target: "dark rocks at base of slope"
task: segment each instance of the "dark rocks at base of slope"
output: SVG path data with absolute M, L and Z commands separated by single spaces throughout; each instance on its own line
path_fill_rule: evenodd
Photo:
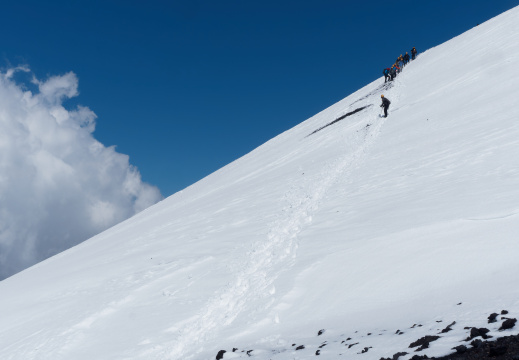
M 429 347 L 429 343 L 437 340 L 441 337 L 437 336 L 433 336 L 427 335 L 417 340 L 409 345 L 409 348 L 420 347 L 414 351 L 421 351 Z
M 411 360 L 419 360 L 428 359 L 427 355 L 413 355 L 415 356 L 411 357 Z
M 510 329 L 514 327 L 517 321 L 518 320 L 514 318 L 512 319 L 507 319 L 504 321 L 499 329 L 500 330 L 505 330 Z
M 359 353 L 357 354 L 363 354 L 368 352 L 372 347 L 366 347 Z
M 399 352 L 395 354 L 391 357 L 393 358 L 382 358 L 379 360 L 398 360 L 399 357 L 404 356 L 408 354 L 407 352 Z
M 493 323 L 497 322 L 497 317 L 500 315 L 496 313 L 492 313 L 488 318 L 488 323 Z M 501 315 L 505 315 L 508 314 L 508 311 L 506 310 L 502 310 L 501 313 Z M 504 317 L 501 318 L 504 319 Z
M 454 321 L 444 329 L 440 331 L 442 332 L 440 333 L 446 333 L 452 330 L 452 325 L 453 327 L 456 323 L 456 321 Z
M 519 335 L 501 337 L 494 341 L 483 341 L 479 339 L 476 339 L 471 343 L 472 347 L 468 348 L 464 345 L 460 345 L 453 348 L 456 352 L 442 357 L 428 357 L 425 355 L 420 356 L 416 355 L 410 358 L 413 360 L 421 360 L 425 359 L 434 360 L 486 360 L 490 359 L 503 360 L 519 360 Z M 397 360 L 400 355 L 400 353 L 393 355 L 393 359 L 389 358 L 381 358 L 381 360 Z
M 496 313 L 492 313 L 488 318 L 488 324 L 497 322 L 497 317 L 500 315 Z
M 225 358 L 225 353 L 227 353 L 227 351 L 225 350 L 221 350 L 217 353 L 216 358 L 216 360 L 226 359 Z M 250 350 L 244 351 L 246 350 L 241 350 L 242 353 L 246 353 L 250 358 L 252 355 L 251 353 L 255 350 Z M 233 348 L 232 351 L 234 353 L 238 351 L 238 348 Z
M 430 359 L 446 360 L 477 360 L 489 358 L 495 358 L 499 360 L 519 360 L 519 335 L 511 336 L 500 338 L 494 341 L 484 341 L 479 338 L 486 339 L 493 338 L 487 334 L 491 331 L 485 328 L 465 327 L 464 329 L 469 330 L 469 337 L 464 340 L 471 343 L 461 344 L 453 348 L 454 353 L 444 357 L 434 358 Z M 409 348 L 419 347 L 414 351 L 421 351 L 428 348 L 431 342 L 438 340 L 440 336 L 427 335 L 410 344 Z M 501 331 L 514 328 L 518 319 L 505 317 L 502 315 L 507 315 L 509 311 L 503 310 L 501 314 L 502 325 L 499 329 Z M 359 342 L 353 343 L 345 343 L 353 338 L 349 337 L 340 343 L 349 349 L 360 344 Z M 406 352 L 398 352 L 391 358 L 381 358 L 381 360 L 396 360 L 400 357 L 409 354 Z M 315 355 L 321 355 L 321 349 L 327 346 L 328 341 L 323 341 L 315 352 Z M 224 360 L 226 351 L 221 349 L 216 356 L 216 360 Z M 441 331 L 440 334 L 451 331 L 456 322 L 454 321 Z M 414 355 L 409 359 L 416 360 L 429 359 L 427 355 Z M 499 314 L 493 313 L 488 317 L 489 323 L 496 322 Z M 298 345 L 294 342 L 292 346 L 296 351 L 306 349 L 305 345 Z M 358 354 L 363 354 L 368 352 L 371 347 L 364 347 Z M 240 350 L 245 353 L 250 357 L 253 350 Z M 321 336 L 325 333 L 325 329 L 322 329 L 317 332 L 317 336 Z M 422 324 L 414 324 L 411 329 L 422 327 Z M 394 334 L 399 335 L 404 334 L 399 329 Z M 238 348 L 233 348 L 232 352 L 238 351 Z M 440 319 L 437 323 L 444 322 Z M 373 333 L 367 333 L 368 337 Z
M 460 345 L 455 347 L 453 349 L 454 351 L 455 349 L 458 354 L 462 354 L 466 352 L 469 349 L 464 345 Z
M 457 351 L 452 354 L 442 357 L 432 357 L 431 360 L 482 360 L 494 358 L 500 360 L 519 360 L 519 335 L 513 335 L 499 338 L 494 341 L 482 341 L 479 339 L 474 340 L 471 348 L 461 345 L 452 349 Z
M 470 332 L 470 336 L 465 340 L 468 341 L 472 340 L 477 337 L 482 337 L 483 339 L 487 339 L 492 337 L 493 336 L 485 335 L 491 330 L 484 328 L 471 328 Z

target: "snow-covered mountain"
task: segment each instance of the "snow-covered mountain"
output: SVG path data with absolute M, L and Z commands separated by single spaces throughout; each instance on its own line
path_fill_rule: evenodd
M 416 354 L 432 356 L 447 354 L 471 335 L 469 327 L 487 327 L 493 337 L 519 333 L 518 326 L 499 331 L 504 319 L 519 317 L 519 106 L 519 8 L 515 8 L 439 46 L 420 54 L 390 86 L 381 78 L 199 182 L 88 241 L 0 282 L 0 360 L 185 359 L 246 358 L 265 360 L 321 358 L 377 359 L 406 351 L 405 360 Z M 427 335 L 441 336 L 420 352 L 408 345 Z M 387 120 L 378 116 L 381 93 L 392 101 Z M 508 311 L 489 324 L 488 315 Z

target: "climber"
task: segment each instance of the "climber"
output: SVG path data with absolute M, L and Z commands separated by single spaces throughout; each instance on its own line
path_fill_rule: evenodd
M 383 94 L 381 95 L 382 103 L 380 106 L 381 107 L 383 107 L 384 111 L 384 117 L 388 118 L 387 117 L 387 113 L 390 103 L 389 99 L 385 98 Z

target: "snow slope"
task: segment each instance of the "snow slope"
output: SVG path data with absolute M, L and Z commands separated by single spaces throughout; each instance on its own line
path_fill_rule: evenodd
M 498 331 L 502 321 L 487 325 L 487 315 L 507 309 L 511 318 L 519 316 L 518 256 L 519 206 L 519 109 L 516 105 L 519 94 L 519 8 L 515 8 L 421 55 L 386 89 L 381 78 L 195 184 L 100 235 L 0 283 L 0 359 L 12 359 L 99 359 L 214 359 L 219 350 L 227 350 L 223 358 L 285 359 L 338 358 L 380 359 L 400 351 L 428 356 L 446 354 L 469 335 L 468 326 L 489 327 L 492 337 L 519 333 L 517 329 Z M 417 354 L 408 345 L 424 335 L 435 335 L 454 322 L 452 329 Z M 392 101 L 388 119 L 378 117 L 381 92 Z M 309 134 L 351 111 L 367 107 L 313 134 Z

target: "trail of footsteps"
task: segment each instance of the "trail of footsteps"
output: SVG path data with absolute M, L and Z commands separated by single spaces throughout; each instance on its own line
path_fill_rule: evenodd
M 360 143 L 358 149 L 326 167 L 317 180 L 312 182 L 313 187 L 307 191 L 307 196 L 298 199 L 298 203 L 291 207 L 291 211 L 273 224 L 266 240 L 255 244 L 252 249 L 247 255 L 247 259 L 242 268 L 237 274 L 235 279 L 218 295 L 209 300 L 203 311 L 193 320 L 182 328 L 175 343 L 160 351 L 156 359 L 192 359 L 209 337 L 214 337 L 215 333 L 221 328 L 232 323 L 245 307 L 248 302 L 268 295 L 278 272 L 271 271 L 277 266 L 282 266 L 295 257 L 296 239 L 304 225 L 311 222 L 311 215 L 318 208 L 320 201 L 328 190 L 346 170 L 356 168 L 361 162 L 370 146 L 374 143 L 380 132 L 383 121 L 378 121 L 368 129 L 368 134 Z M 376 116 L 373 112 L 372 117 Z

